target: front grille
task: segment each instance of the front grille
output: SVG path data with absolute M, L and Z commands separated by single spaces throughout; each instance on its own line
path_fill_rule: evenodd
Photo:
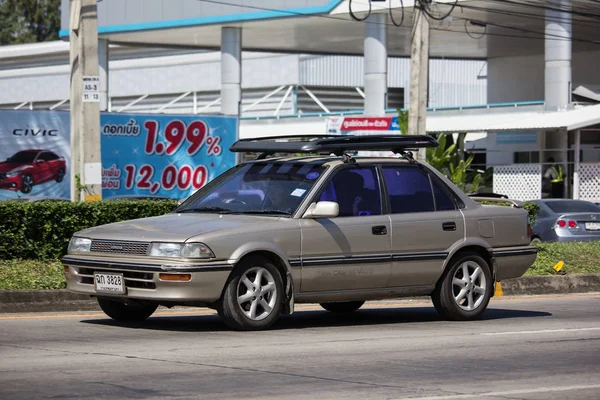
M 137 255 L 146 255 L 150 243 L 140 242 L 109 241 L 93 240 L 91 246 L 91 252 L 108 253 L 116 254 Z
M 123 273 L 126 288 L 155 289 L 156 285 L 153 281 L 154 274 L 149 272 L 121 271 L 109 271 L 114 272 Z M 94 271 L 103 272 L 109 272 L 102 270 L 97 270 L 90 268 L 75 268 L 80 283 L 92 285 L 94 284 Z

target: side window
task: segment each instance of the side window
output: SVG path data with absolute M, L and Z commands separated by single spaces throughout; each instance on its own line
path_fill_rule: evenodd
M 432 179 L 433 192 L 434 192 L 436 210 L 440 211 L 457 210 L 454 202 L 435 179 Z
M 380 191 L 375 168 L 360 168 L 345 168 L 335 174 L 319 197 L 319 201 L 336 201 L 339 205 L 339 216 L 358 216 L 381 215 L 381 204 Z
M 434 211 L 434 203 L 429 176 L 419 169 L 414 167 L 406 166 L 384 166 L 383 169 L 384 180 L 387 188 L 390 202 L 391 214 L 425 212 Z
M 47 152 L 45 153 L 45 158 L 48 162 L 49 161 L 57 160 L 59 157 L 55 154 L 51 152 Z
M 48 161 L 50 160 L 50 156 L 48 152 L 44 152 L 40 153 L 37 159 L 39 160 Z

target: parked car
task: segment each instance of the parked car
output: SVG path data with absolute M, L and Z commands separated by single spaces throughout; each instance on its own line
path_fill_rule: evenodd
M 600 240 L 600 206 L 590 202 L 581 200 L 561 199 L 540 199 L 531 201 L 539 206 L 539 213 L 532 227 L 533 231 L 532 241 L 536 242 L 560 242 Z
M 20 151 L 16 153 L 5 161 L 0 163 L 0 188 L 9 190 L 20 191 L 25 194 L 30 193 L 34 186 L 42 183 L 51 181 L 62 182 L 66 172 L 66 162 L 64 158 L 48 150 L 31 149 Z
M 521 208 L 479 205 L 432 167 L 416 162 L 405 148 L 434 147 L 439 143 L 428 136 L 364 136 L 323 137 L 307 141 L 277 142 L 255 139 L 238 141 L 229 149 L 235 152 L 261 152 L 256 160 L 237 165 L 192 195 L 173 212 L 165 215 L 99 226 L 78 232 L 71 238 L 68 254 L 63 259 L 69 291 L 95 296 L 105 314 L 117 320 L 142 320 L 150 316 L 158 306 L 188 305 L 215 308 L 230 328 L 246 330 L 267 329 L 283 313 L 293 313 L 294 303 L 319 303 L 330 312 L 351 312 L 360 308 L 366 300 L 422 295 L 430 295 L 436 308 L 444 318 L 452 320 L 473 320 L 479 318 L 493 295 L 496 281 L 521 276 L 535 261 L 537 248 L 529 245 L 527 211 Z M 402 158 L 352 157 L 347 153 L 360 150 L 391 151 L 401 154 Z M 320 156 L 269 157 L 281 152 L 327 154 Z

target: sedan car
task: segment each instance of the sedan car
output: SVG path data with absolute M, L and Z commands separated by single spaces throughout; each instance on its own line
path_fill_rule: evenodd
M 319 303 L 330 312 L 351 312 L 360 308 L 365 301 L 408 296 L 429 295 L 439 313 L 449 320 L 473 320 L 480 317 L 494 293 L 495 282 L 521 276 L 535 261 L 537 249 L 529 244 L 527 211 L 519 207 L 482 206 L 466 195 L 444 176 L 426 164 L 417 162 L 406 148 L 435 147 L 438 143 L 433 137 L 382 135 L 329 137 L 293 142 L 277 142 L 255 139 L 238 141 L 230 149 L 236 152 L 263 152 L 256 160 L 237 165 L 188 198 L 173 212 L 160 216 L 104 225 L 77 232 L 70 241 L 68 255 L 63 258 L 69 291 L 95 296 L 105 314 L 117 320 L 144 320 L 160 306 L 188 305 L 214 308 L 231 328 L 245 330 L 266 329 L 281 315 L 293 313 L 295 303 Z M 356 157 L 348 153 L 362 150 L 391 150 L 402 157 L 396 158 Z M 308 153 L 304 156 L 272 157 L 277 153 Z
M 539 199 L 541 200 L 530 200 L 539 206 L 539 213 L 532 227 L 533 231 L 532 242 L 559 242 L 600 240 L 600 206 L 587 201 L 566 199 Z
M 0 163 L 0 189 L 5 189 L 19 191 L 26 194 L 31 192 L 34 186 L 42 183 L 51 181 L 62 182 L 66 172 L 66 162 L 64 158 L 59 156 L 52 151 L 35 149 L 30 149 L 17 152 L 5 161 Z

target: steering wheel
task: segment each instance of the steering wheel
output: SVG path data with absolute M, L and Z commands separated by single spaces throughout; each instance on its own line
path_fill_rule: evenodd
M 223 203 L 227 204 L 238 203 L 238 204 L 247 205 L 247 203 L 241 200 L 233 198 L 231 198 L 223 201 L 225 202 Z

